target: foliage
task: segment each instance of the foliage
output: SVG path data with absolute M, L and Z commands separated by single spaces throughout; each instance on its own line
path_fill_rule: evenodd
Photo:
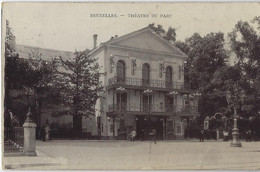
M 22 122 L 25 120 L 25 115 L 28 111 L 28 108 L 31 107 L 33 114 L 38 114 L 33 116 L 37 119 L 36 120 L 40 118 L 40 112 L 44 102 L 49 103 L 57 102 L 55 98 L 57 97 L 52 89 L 52 80 L 54 76 L 53 73 L 55 71 L 56 67 L 55 61 L 49 62 L 42 60 L 42 55 L 36 52 L 28 54 L 29 59 L 25 59 L 19 58 L 19 54 L 15 52 L 15 46 L 9 39 L 14 37 L 10 31 L 11 29 L 9 28 L 6 36 L 5 49 L 5 108 L 11 110 L 14 114 L 18 115 Z M 12 43 L 11 45 L 8 44 Z
M 228 35 L 230 39 L 230 43 L 232 51 L 234 52 L 238 60 L 237 65 L 241 70 L 241 78 L 239 82 L 241 86 L 246 92 L 246 97 L 245 102 L 242 108 L 243 113 L 247 116 L 256 116 L 259 110 L 260 100 L 260 42 L 260 37 L 259 33 L 256 29 L 260 30 L 260 16 L 256 16 L 250 23 L 246 21 L 238 21 L 238 22 L 232 32 Z M 257 24 L 256 28 L 254 24 Z
M 57 71 L 55 83 L 56 87 L 60 92 L 62 96 L 62 101 L 67 109 L 64 110 L 64 113 L 68 114 L 73 116 L 73 128 L 81 134 L 82 122 L 82 116 L 87 117 L 91 117 L 95 111 L 94 107 L 97 99 L 99 98 L 99 94 L 103 89 L 101 85 L 100 76 L 103 74 L 99 72 L 100 68 L 96 60 L 98 59 L 91 58 L 88 54 L 88 52 L 79 52 L 75 51 L 75 57 L 70 61 L 68 60 L 64 61 L 60 56 L 60 62 L 64 68 Z
M 194 33 L 191 37 L 186 39 L 185 42 L 176 41 L 175 45 L 189 56 L 185 67 L 185 82 L 190 84 L 192 90 L 201 92 L 202 94 L 199 104 L 199 110 L 201 113 L 203 120 L 207 115 L 212 115 L 219 111 L 225 111 L 222 107 L 226 106 L 225 95 L 223 92 L 223 89 L 219 89 L 221 85 L 218 86 L 214 85 L 216 73 L 223 71 L 223 68 L 227 68 L 226 62 L 228 58 L 229 53 L 224 47 L 225 42 L 223 33 L 219 32 L 220 33 L 210 33 L 203 37 L 198 34 L 199 33 Z
M 162 25 L 157 25 L 157 28 L 154 23 L 151 24 L 149 24 L 148 27 L 150 27 L 152 29 L 157 33 L 167 40 L 171 42 L 175 42 L 176 40 L 176 28 L 169 27 L 168 30 L 169 31 L 166 31 L 164 30 Z

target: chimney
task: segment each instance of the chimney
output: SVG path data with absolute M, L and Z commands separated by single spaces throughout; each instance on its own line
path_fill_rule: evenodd
M 97 45 L 97 36 L 99 35 L 95 34 L 93 36 L 93 49 L 95 49 Z
M 118 35 L 115 35 L 115 39 L 119 38 L 118 37 Z

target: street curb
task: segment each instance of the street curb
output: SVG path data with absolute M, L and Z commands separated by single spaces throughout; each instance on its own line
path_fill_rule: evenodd
M 5 165 L 5 169 L 18 169 L 32 167 L 47 166 L 60 166 L 64 164 L 61 163 L 37 163 L 33 164 L 7 164 Z

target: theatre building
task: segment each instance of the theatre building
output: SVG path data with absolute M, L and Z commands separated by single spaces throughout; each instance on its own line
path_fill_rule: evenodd
M 185 128 L 191 119 L 198 116 L 197 107 L 197 100 L 187 88 L 184 83 L 184 64 L 187 57 L 182 51 L 156 33 L 151 28 L 147 27 L 120 37 L 116 35 L 106 42 L 97 47 L 97 35 L 93 35 L 94 43 L 94 49 L 90 52 L 92 57 L 98 58 L 98 62 L 102 67 L 102 71 L 107 74 L 101 78 L 104 88 L 104 93 L 100 94 L 103 98 L 98 99 L 96 106 L 97 126 L 97 130 L 102 139 L 126 139 L 127 134 L 132 130 L 136 130 L 138 140 L 144 134 L 145 139 L 149 139 L 152 131 L 156 130 L 157 138 L 162 140 L 183 139 Z

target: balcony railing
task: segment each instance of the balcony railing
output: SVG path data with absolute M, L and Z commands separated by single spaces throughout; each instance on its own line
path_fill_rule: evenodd
M 108 80 L 108 84 L 111 85 L 118 84 L 120 85 L 135 86 L 149 87 L 160 88 L 178 89 L 184 89 L 184 84 L 183 82 L 179 82 L 173 81 L 172 82 L 161 80 L 149 80 L 145 79 L 137 78 L 128 77 L 122 78 L 116 76 L 114 77 L 113 77 Z
M 166 105 L 160 104 L 145 104 L 147 103 L 141 104 L 136 103 L 130 104 L 122 103 L 120 107 L 120 104 L 110 104 L 108 107 L 108 111 L 111 112 L 147 112 L 145 113 L 152 112 L 150 113 L 157 112 L 178 112 L 186 114 L 193 113 L 198 113 L 198 108 L 193 106 L 182 106 L 167 104 Z

